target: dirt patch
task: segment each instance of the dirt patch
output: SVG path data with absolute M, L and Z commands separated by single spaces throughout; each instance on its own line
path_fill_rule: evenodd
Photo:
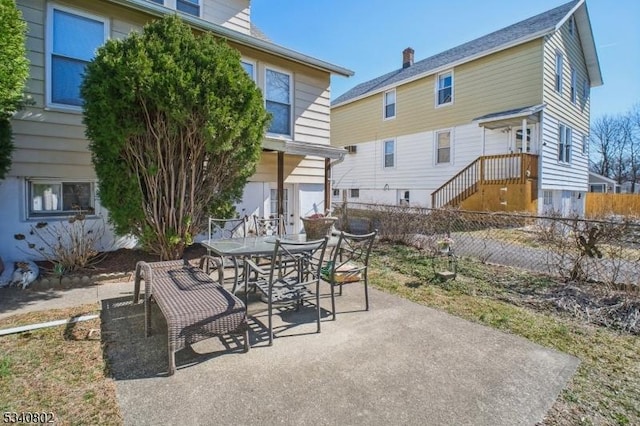
M 41 270 L 40 278 L 28 288 L 35 290 L 44 290 L 50 288 L 72 288 L 90 285 L 96 282 L 104 283 L 113 282 L 120 282 L 133 280 L 136 265 L 138 261 L 154 262 L 160 260 L 159 256 L 152 254 L 140 249 L 119 249 L 114 251 L 101 253 L 99 262 L 91 267 L 70 274 L 66 274 L 61 277 L 57 276 L 53 273 L 53 263 L 46 261 L 36 262 Z M 185 249 L 183 258 L 196 266 L 201 256 L 206 253 L 206 249 L 199 244 L 193 244 Z

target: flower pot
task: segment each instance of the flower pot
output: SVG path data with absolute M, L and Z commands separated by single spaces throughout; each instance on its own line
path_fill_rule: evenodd
M 319 218 L 302 218 L 302 220 L 306 236 L 307 241 L 321 239 L 330 234 L 333 225 L 338 219 L 334 217 L 321 217 Z

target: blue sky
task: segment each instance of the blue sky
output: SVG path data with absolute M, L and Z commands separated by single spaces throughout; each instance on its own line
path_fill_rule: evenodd
M 451 0 L 444 2 L 415 0 L 252 0 L 252 21 L 276 43 L 309 55 L 351 69 L 356 73 L 352 78 L 332 77 L 332 100 L 357 84 L 401 67 L 402 49 L 411 46 L 414 50 L 417 61 L 563 4 L 565 0 L 516 1 L 512 0 Z M 606 114 L 625 113 L 640 100 L 640 0 L 586 0 L 605 85 L 592 89 L 592 120 Z

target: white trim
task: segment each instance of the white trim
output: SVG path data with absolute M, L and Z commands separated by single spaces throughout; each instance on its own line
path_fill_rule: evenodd
M 435 94 L 435 108 L 439 108 L 449 106 L 454 104 L 455 80 L 453 67 L 452 69 L 441 72 L 436 75 L 435 80 L 435 86 L 434 90 Z M 439 84 L 441 76 L 446 76 L 447 74 L 451 74 L 451 97 L 450 101 L 440 104 L 439 101 L 439 94 L 440 88 Z
M 56 10 L 103 23 L 104 33 L 104 39 L 102 45 L 97 47 L 101 47 L 109 39 L 110 33 L 110 21 L 108 18 L 65 6 L 60 5 L 56 3 L 48 3 L 47 10 L 45 34 L 45 109 L 58 109 L 63 111 L 76 112 L 83 112 L 82 106 L 78 106 L 65 104 L 56 103 L 52 102 L 52 64 L 51 57 L 53 53 L 53 22 L 54 10 Z
M 456 67 L 461 65 L 481 58 L 528 42 L 545 36 L 554 32 L 556 30 L 552 27 L 533 34 L 529 36 L 521 38 L 505 44 L 456 61 L 431 69 L 395 83 L 389 84 L 339 103 L 332 105 L 331 108 L 337 107 L 363 99 L 400 86 Z
M 31 197 L 31 189 L 33 184 L 43 184 L 60 185 L 61 195 L 63 191 L 63 184 L 67 183 L 85 183 L 90 185 L 92 207 L 95 212 L 85 214 L 89 217 L 93 217 L 97 216 L 97 202 L 98 198 L 97 189 L 98 184 L 96 179 L 91 179 L 55 177 L 46 178 L 34 177 L 26 177 L 23 181 L 24 189 L 23 196 L 24 216 L 25 220 L 41 219 L 46 218 L 52 220 L 59 219 L 67 219 L 74 212 L 70 210 L 46 210 L 42 209 L 42 213 L 34 213 L 32 208 L 33 204 Z M 58 200 L 61 207 L 63 202 L 62 198 Z
M 563 86 L 564 56 L 561 50 L 556 50 L 554 58 L 555 58 L 554 65 L 554 91 L 562 96 Z M 560 77 L 558 82 L 558 76 Z
M 250 59 L 246 57 L 242 56 L 241 59 L 241 66 L 243 62 L 244 63 L 249 64 L 253 66 L 253 73 L 251 77 L 256 84 L 257 86 L 258 84 L 258 65 L 256 60 Z
M 557 23 L 554 29 L 555 31 L 559 30 L 562 26 L 583 4 L 585 0 L 580 0 L 561 20 Z M 574 20 L 575 22 L 575 17 Z
M 195 28 L 212 32 L 214 35 L 228 39 L 239 44 L 314 68 L 328 72 L 332 74 L 348 77 L 355 75 L 353 71 L 295 51 L 275 44 L 271 42 L 254 37 L 248 34 L 244 34 L 229 28 L 189 15 L 183 15 L 182 17 L 185 22 Z M 173 12 L 166 7 L 146 0 L 105 0 L 110 3 L 120 5 L 132 10 L 140 11 L 155 16 L 161 17 Z
M 198 11 L 198 15 L 194 15 L 183 11 L 178 10 L 178 9 L 177 5 L 179 0 L 174 0 L 175 6 L 175 11 L 180 14 L 184 16 L 191 16 L 196 17 L 202 19 L 203 15 L 203 11 L 204 1 L 198 0 L 194 0 L 197 1 Z M 193 1 L 187 0 L 182 0 L 183 2 L 190 3 L 194 4 Z
M 395 119 L 397 114 L 397 93 L 395 88 L 390 90 L 383 92 L 383 121 Z M 394 99 L 393 106 L 394 104 L 394 114 L 391 116 L 387 117 L 386 114 L 386 110 L 387 104 L 386 102 L 387 98 L 387 94 L 391 94 L 389 93 L 393 93 Z
M 434 153 L 432 162 L 434 166 L 449 166 L 454 164 L 453 157 L 454 152 L 453 148 L 454 144 L 454 135 L 453 128 L 445 128 L 443 129 L 434 130 L 433 143 L 433 153 Z M 449 162 L 439 162 L 438 159 L 438 134 L 449 132 Z
M 574 154 L 573 137 L 574 131 L 570 126 L 565 124 L 561 122 L 558 122 L 558 135 L 556 155 L 556 159 L 559 165 L 560 164 L 568 165 L 572 164 L 572 159 Z M 567 141 L 569 146 L 569 154 L 567 159 Z M 564 144 L 562 144 L 562 151 L 560 150 L 562 138 L 564 138 Z M 567 140 L 567 129 L 569 134 L 569 138 Z M 560 153 L 562 153 L 562 160 L 560 157 Z M 564 126 L 564 132 L 561 131 Z
M 293 140 L 295 132 L 294 125 L 294 111 L 295 107 L 294 102 L 294 76 L 292 72 L 285 69 L 270 65 L 265 65 L 263 74 L 264 78 L 263 88 L 264 104 L 266 109 L 267 97 L 267 71 L 272 71 L 278 73 L 287 75 L 289 78 L 289 105 L 290 109 L 289 114 L 289 121 L 290 133 L 288 134 L 272 133 L 267 130 L 266 135 L 270 137 L 281 138 L 288 140 Z
M 573 105 L 577 105 L 578 98 L 577 77 L 577 73 L 574 67 L 570 65 L 570 100 Z
M 391 138 L 382 140 L 382 170 L 396 169 L 397 165 L 397 140 L 394 138 Z M 393 143 L 393 166 L 386 166 L 386 144 L 389 142 Z

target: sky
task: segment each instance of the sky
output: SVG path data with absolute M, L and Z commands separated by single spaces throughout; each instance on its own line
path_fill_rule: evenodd
M 369 80 L 401 67 L 402 50 L 411 46 L 415 51 L 415 62 L 566 3 L 569 0 L 449 0 L 445 2 L 424 0 L 251 0 L 252 21 L 275 43 L 356 72 L 353 77 L 331 76 L 332 100 L 358 84 Z M 606 115 L 615 115 L 627 113 L 635 103 L 640 105 L 640 0 L 586 0 L 604 84 L 591 90 L 591 120 Z

